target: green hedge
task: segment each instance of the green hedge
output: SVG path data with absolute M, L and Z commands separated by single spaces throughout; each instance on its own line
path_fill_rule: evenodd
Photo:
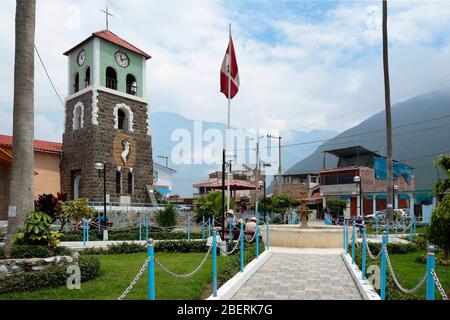
M 403 244 L 405 243 L 397 243 L 389 242 L 387 246 L 389 254 L 405 254 L 415 252 L 421 250 L 425 250 L 427 246 L 426 241 L 421 238 L 416 238 L 416 240 L 411 243 Z M 372 252 L 377 253 L 381 250 L 381 243 L 368 242 L 369 247 Z M 351 255 L 351 249 L 352 245 L 350 243 L 348 247 L 348 251 Z M 355 244 L 355 248 L 357 248 L 356 246 Z
M 183 240 L 179 241 L 159 241 L 155 243 L 155 252 L 205 252 L 208 250 L 208 246 L 206 245 L 206 241 L 192 241 Z M 114 254 L 125 254 L 141 252 L 147 252 L 147 246 L 143 244 L 137 243 L 128 243 L 124 242 L 122 243 L 109 245 L 107 249 L 99 248 L 95 248 L 85 249 L 80 252 L 84 255 Z
M 149 229 L 149 237 L 156 240 L 176 240 L 187 239 L 187 232 L 167 232 L 157 228 L 151 227 Z M 121 241 L 139 240 L 139 231 L 138 227 L 133 229 L 125 230 L 117 230 L 119 231 L 110 230 L 108 233 L 108 239 L 111 240 L 123 240 Z M 82 229 L 78 231 L 65 232 L 61 238 L 61 241 L 83 241 Z M 89 233 L 89 241 L 99 241 L 103 240 L 103 232 L 96 230 L 91 230 Z M 191 239 L 201 239 L 201 232 L 191 232 Z M 145 229 L 143 226 L 142 231 L 142 238 L 146 237 L 145 236 Z
M 0 280 L 0 294 L 15 292 L 24 292 L 35 291 L 47 288 L 54 288 L 66 285 L 67 278 L 70 276 L 67 272 L 67 266 L 52 266 L 45 270 L 32 272 L 26 272 L 14 275 L 1 279 Z M 79 265 L 81 273 L 81 281 L 84 282 L 98 277 L 100 273 L 100 262 L 97 257 L 85 256 L 80 256 Z
M 71 255 L 71 250 L 65 247 L 58 247 L 51 249 L 42 246 L 36 245 L 14 245 L 11 251 L 11 258 L 17 259 L 30 258 L 45 258 L 53 256 Z

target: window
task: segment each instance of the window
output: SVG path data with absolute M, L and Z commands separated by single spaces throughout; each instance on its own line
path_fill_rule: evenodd
M 118 112 L 118 129 L 123 130 L 127 130 L 126 126 L 127 126 L 126 116 L 125 112 L 121 109 L 119 109 Z
M 78 92 L 79 90 L 79 74 L 78 71 L 75 75 L 74 82 L 74 93 Z
M 73 196 L 73 200 L 77 200 L 81 197 L 82 193 L 81 186 L 81 176 L 76 176 L 75 180 L 74 178 Z
M 117 76 L 116 72 L 112 67 L 108 67 L 106 70 L 106 87 L 115 90 L 117 90 Z
M 137 94 L 137 84 L 136 79 L 133 75 L 129 74 L 128 74 L 126 78 L 126 85 L 127 85 L 126 89 L 128 94 L 135 95 Z
M 117 194 L 121 194 L 122 192 L 122 173 L 120 171 L 116 171 L 116 192 Z
M 87 67 L 85 74 L 85 87 L 88 87 L 90 84 L 91 83 L 90 78 L 91 78 L 90 75 L 90 67 Z
M 114 128 L 116 129 L 123 130 L 131 132 L 133 132 L 133 113 L 130 107 L 125 104 L 121 103 L 123 104 L 117 104 L 115 107 L 113 111 L 114 119 Z
M 80 102 L 78 102 L 74 107 L 73 113 L 73 117 L 72 121 L 73 125 L 73 130 L 77 130 L 83 128 L 84 124 L 83 118 L 84 116 L 84 105 Z
M 134 194 L 134 176 L 132 172 L 130 171 L 128 174 L 128 194 Z

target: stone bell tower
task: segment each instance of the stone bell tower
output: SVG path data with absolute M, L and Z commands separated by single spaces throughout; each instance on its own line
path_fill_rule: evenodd
M 69 95 L 66 99 L 65 110 L 65 121 L 63 139 L 63 154 L 61 162 L 61 190 L 68 193 L 70 199 L 87 198 L 93 201 L 103 201 L 103 173 L 100 178 L 94 164 L 101 162 L 106 163 L 106 192 L 110 202 L 145 203 L 151 202 L 147 189 L 153 182 L 153 168 L 151 138 L 149 129 L 149 106 L 145 98 L 146 74 L 146 63 L 150 56 L 108 30 L 96 32 L 81 43 L 64 53 L 68 58 Z

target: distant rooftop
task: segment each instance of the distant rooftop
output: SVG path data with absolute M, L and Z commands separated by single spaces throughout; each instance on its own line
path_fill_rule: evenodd
M 372 151 L 360 146 L 352 146 L 354 147 L 350 147 L 338 149 L 328 150 L 327 150 L 323 152 L 328 153 L 334 155 L 338 157 L 352 157 L 358 155 L 374 154 L 379 155 L 374 151 Z

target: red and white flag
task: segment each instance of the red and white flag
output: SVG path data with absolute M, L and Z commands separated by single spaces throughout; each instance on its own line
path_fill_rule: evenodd
M 238 93 L 239 87 L 239 74 L 236 56 L 232 39 L 231 34 L 230 35 L 229 44 L 221 67 L 220 78 L 220 90 L 227 98 L 232 99 Z M 229 89 L 229 83 L 231 84 Z

